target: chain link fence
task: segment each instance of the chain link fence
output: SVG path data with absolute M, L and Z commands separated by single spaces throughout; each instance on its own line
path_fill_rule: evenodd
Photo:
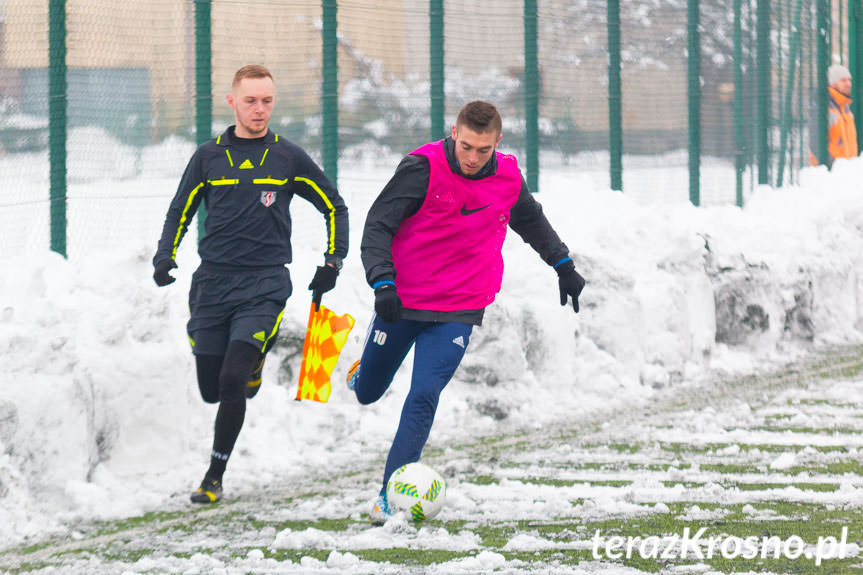
M 271 128 L 306 148 L 334 177 L 351 178 L 354 166 L 372 164 L 393 167 L 401 156 L 430 139 L 443 137 L 462 104 L 477 98 L 495 102 L 504 117 L 503 150 L 518 154 L 532 186 L 543 171 L 573 172 L 599 189 L 617 188 L 643 202 L 692 201 L 702 204 L 741 204 L 758 184 L 785 185 L 797 181 L 800 169 L 809 164 L 811 105 L 827 64 L 841 62 L 857 72 L 860 0 L 722 0 L 705 4 L 696 0 L 548 1 L 505 0 L 483 6 L 441 0 L 419 3 L 402 0 L 153 0 L 118 3 L 110 0 L 0 0 L 0 235 L 0 258 L 50 248 L 79 257 L 119 242 L 155 242 L 166 205 L 195 146 L 233 122 L 225 99 L 234 70 L 249 62 L 268 65 L 276 81 L 278 101 Z M 689 54 L 698 52 L 695 76 Z M 202 117 L 211 133 L 197 129 Z

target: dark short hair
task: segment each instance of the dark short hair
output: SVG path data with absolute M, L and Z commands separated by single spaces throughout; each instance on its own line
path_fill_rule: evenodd
M 459 113 L 457 118 L 456 125 L 459 126 L 463 125 L 477 133 L 482 133 L 495 132 L 500 134 L 502 130 L 502 124 L 501 117 L 497 109 L 493 104 L 482 101 L 472 101 L 464 106 Z
M 251 65 L 246 65 L 237 70 L 232 81 L 232 87 L 236 86 L 245 78 L 255 79 L 268 77 L 272 80 L 273 78 L 269 70 L 264 65 L 250 64 Z

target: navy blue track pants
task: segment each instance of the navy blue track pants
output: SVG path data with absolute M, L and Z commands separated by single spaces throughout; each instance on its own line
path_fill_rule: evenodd
M 473 326 L 465 323 L 437 323 L 402 319 L 395 323 L 385 323 L 375 314 L 366 337 L 355 390 L 359 403 L 370 404 L 381 398 L 390 385 L 395 374 L 411 347 L 415 346 L 414 361 L 410 390 L 403 406 L 399 425 L 385 465 L 382 493 L 384 493 L 390 476 L 398 467 L 408 463 L 418 461 L 432 426 L 440 394 L 452 377 L 465 353 Z

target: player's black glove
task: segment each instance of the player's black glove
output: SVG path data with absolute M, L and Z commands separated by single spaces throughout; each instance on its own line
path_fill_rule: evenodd
M 402 303 L 394 284 L 388 283 L 375 288 L 375 302 L 374 306 L 376 314 L 386 323 L 394 323 L 400 321 L 402 310 Z
M 585 285 L 585 279 L 575 270 L 573 261 L 569 260 L 555 268 L 559 278 L 560 302 L 562 306 L 566 305 L 568 297 L 571 297 L 574 311 L 579 313 L 579 305 L 578 298 Z
M 340 271 L 335 267 L 326 264 L 323 266 L 319 266 L 308 288 L 312 291 L 312 300 L 315 305 L 315 311 L 319 310 L 323 293 L 330 291 L 335 287 L 336 281 Z
M 176 263 L 173 259 L 164 259 L 155 264 L 155 269 L 153 277 L 157 286 L 162 287 L 172 283 L 177 280 L 169 274 L 169 271 L 178 267 Z

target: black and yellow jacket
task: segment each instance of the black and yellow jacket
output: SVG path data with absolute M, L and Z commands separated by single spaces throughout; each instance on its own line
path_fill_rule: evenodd
M 292 261 L 290 203 L 295 194 L 311 202 L 324 217 L 327 232 L 325 259 L 344 258 L 348 249 L 348 211 L 336 188 L 303 149 L 270 131 L 263 138 L 251 139 L 237 138 L 232 125 L 217 138 L 201 145 L 190 160 L 168 211 L 153 263 L 175 258 L 180 243 L 202 200 L 207 210 L 204 235 L 197 249 L 203 262 L 231 267 L 263 267 L 283 265 Z

